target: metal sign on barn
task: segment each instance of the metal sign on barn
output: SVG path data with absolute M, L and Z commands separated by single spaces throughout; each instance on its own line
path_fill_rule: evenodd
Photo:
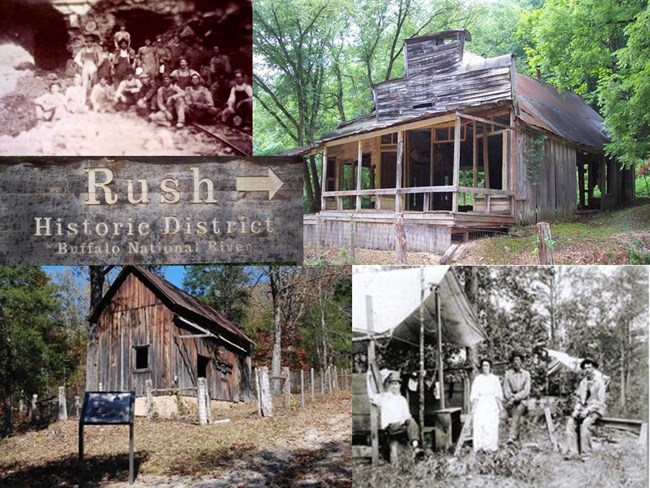
M 140 158 L 0 158 L 0 213 L 3 217 L 0 232 L 0 263 L 65 265 L 235 263 L 258 262 L 302 262 L 302 164 L 300 158 L 282 157 L 234 158 L 230 157 L 196 158 L 144 157 Z

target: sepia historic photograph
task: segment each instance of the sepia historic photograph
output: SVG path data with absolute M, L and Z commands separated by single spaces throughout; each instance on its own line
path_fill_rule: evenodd
M 487 486 L 526 488 L 572 486 L 579 488 L 614 486 L 647 487 L 648 474 L 648 267 L 409 267 L 355 266 L 353 270 L 353 474 L 355 487 L 434 486 L 477 488 Z
M 249 0 L 104 0 L 6 0 L 0 22 L 0 155 L 85 155 L 252 155 L 252 6 Z

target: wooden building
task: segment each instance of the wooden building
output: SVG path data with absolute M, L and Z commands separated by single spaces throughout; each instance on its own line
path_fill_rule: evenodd
M 153 390 L 181 390 L 181 394 L 191 395 L 199 377 L 205 377 L 212 399 L 237 402 L 251 400 L 252 394 L 250 350 L 253 342 L 221 313 L 184 292 L 146 268 L 135 266 L 126 266 L 89 317 L 91 326 L 97 326 L 98 379 L 104 390 L 122 391 L 135 390 L 138 397 L 144 394 L 146 380 L 151 380 Z
M 443 251 L 455 240 L 467 239 L 473 231 L 506 229 L 516 224 L 526 225 L 572 215 L 578 208 L 606 209 L 634 198 L 634 174 L 605 157 L 603 147 L 607 140 L 600 116 L 575 93 L 559 93 L 554 87 L 515 71 L 514 55 L 484 58 L 463 50 L 471 35 L 465 29 L 421 36 L 405 40 L 405 76 L 373 85 L 374 113 L 344 124 L 314 144 L 291 152 L 305 156 L 322 156 L 321 207 L 319 214 L 305 216 L 305 243 L 314 243 L 317 238 L 327 245 L 347 246 L 353 234 L 356 246 L 379 249 L 395 249 L 395 220 L 403 218 L 408 249 L 414 251 Z

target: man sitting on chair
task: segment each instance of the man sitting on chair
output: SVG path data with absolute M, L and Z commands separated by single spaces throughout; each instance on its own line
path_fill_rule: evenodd
M 392 371 L 384 378 L 384 392 L 377 394 L 371 384 L 371 372 L 368 376 L 368 395 L 370 402 L 378 407 L 380 415 L 380 429 L 385 430 L 391 437 L 406 432 L 408 438 L 413 450 L 413 455 L 418 455 L 422 451 L 419 446 L 419 426 L 412 417 L 407 400 L 400 393 L 401 382 L 400 373 L 396 371 Z

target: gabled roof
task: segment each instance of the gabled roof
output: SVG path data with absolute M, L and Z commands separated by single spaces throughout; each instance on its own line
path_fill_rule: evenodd
M 220 312 L 188 294 L 163 278 L 144 267 L 136 266 L 125 266 L 109 289 L 91 313 L 88 321 L 95 322 L 102 311 L 109 303 L 126 278 L 131 274 L 136 276 L 151 290 L 156 294 L 167 307 L 180 317 L 191 322 L 199 322 L 195 325 L 204 327 L 214 333 L 221 333 L 225 332 L 227 336 L 239 342 L 253 344 L 254 342 Z
M 406 55 L 406 76 L 373 85 L 375 108 L 373 113 L 341 125 L 310 146 L 295 149 L 286 154 L 305 154 L 328 142 L 346 137 L 364 134 L 446 114 L 513 104 L 518 107 L 517 116 L 523 123 L 551 133 L 572 143 L 601 151 L 608 139 L 604 131 L 602 117 L 573 92 L 560 93 L 555 87 L 514 71 L 514 55 L 485 58 L 463 50 L 464 41 L 469 39 L 468 31 L 451 31 L 431 34 L 405 40 Z

